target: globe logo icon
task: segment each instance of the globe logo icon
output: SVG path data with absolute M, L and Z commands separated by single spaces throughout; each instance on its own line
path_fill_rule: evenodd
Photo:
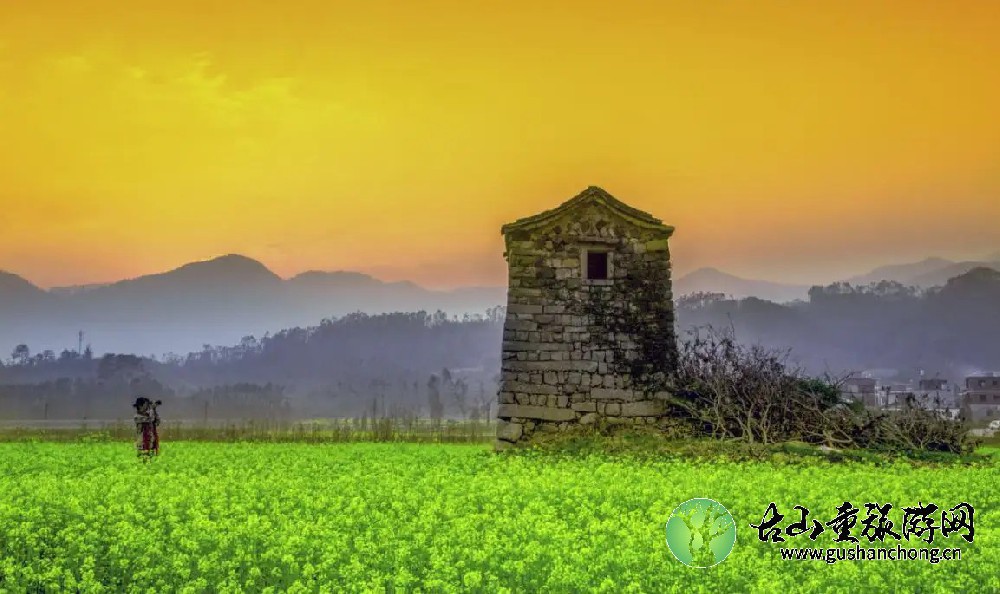
M 666 525 L 666 538 L 668 547 L 674 556 L 684 564 L 692 567 L 707 568 L 722 562 L 732 551 L 736 538 L 735 521 L 726 508 L 714 500 L 702 498 L 687 500 L 674 509 Z

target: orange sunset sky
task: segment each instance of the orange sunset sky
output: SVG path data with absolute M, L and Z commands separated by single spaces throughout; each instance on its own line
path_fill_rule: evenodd
M 591 184 L 677 227 L 672 246 L 676 275 L 707 265 L 745 276 L 804 283 L 831 281 L 878 265 L 927 257 L 981 258 L 1000 249 L 1000 2 L 851 1 L 527 2 L 173 0 L 166 2 L 7 0 L 0 2 L 0 266 L 44 287 L 117 280 L 231 252 L 257 258 L 283 277 L 310 269 L 363 271 L 388 280 L 409 279 L 432 288 L 505 283 L 499 225 L 556 205 Z

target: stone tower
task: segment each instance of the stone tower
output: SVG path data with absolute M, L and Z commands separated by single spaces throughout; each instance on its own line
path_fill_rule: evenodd
M 655 423 L 665 409 L 660 395 L 637 389 L 613 359 L 624 351 L 634 357 L 637 338 L 599 324 L 584 306 L 593 291 L 610 291 L 629 276 L 629 267 L 656 265 L 663 272 L 652 293 L 643 292 L 643 299 L 660 301 L 654 309 L 647 303 L 618 303 L 639 312 L 656 310 L 667 315 L 669 323 L 659 325 L 661 337 L 676 353 L 668 243 L 674 229 L 648 214 L 624 204 L 600 188 L 592 186 L 558 207 L 502 226 L 509 269 L 508 298 L 503 339 L 497 437 L 498 450 L 529 439 L 537 431 L 563 431 L 573 424 L 591 424 L 600 419 L 612 424 Z M 606 340 L 598 340 L 607 336 L 626 349 L 609 348 Z M 620 302 L 633 298 L 610 292 Z

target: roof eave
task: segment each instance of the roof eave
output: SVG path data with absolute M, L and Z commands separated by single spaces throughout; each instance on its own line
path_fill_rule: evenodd
M 649 229 L 656 229 L 671 234 L 675 228 L 663 224 L 661 220 L 643 211 L 630 206 L 622 202 L 598 186 L 590 186 L 571 199 L 556 207 L 531 216 L 516 220 L 501 227 L 501 234 L 506 235 L 515 231 L 536 228 L 574 208 L 586 201 L 595 201 L 600 203 L 636 225 Z

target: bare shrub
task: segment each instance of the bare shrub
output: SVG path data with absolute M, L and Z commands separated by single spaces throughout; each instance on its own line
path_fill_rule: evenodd
M 721 330 L 703 328 L 694 330 L 679 345 L 676 372 L 663 378 L 663 387 L 673 394 L 671 402 L 676 411 L 687 417 L 701 433 L 717 438 L 764 444 L 787 441 L 799 441 L 839 448 L 865 448 L 889 451 L 915 451 L 928 450 L 964 453 L 973 447 L 963 423 L 945 418 L 937 411 L 920 408 L 911 398 L 897 411 L 869 411 L 855 403 L 842 400 L 840 393 L 841 378 L 812 379 L 788 364 L 789 352 L 758 346 L 737 343 L 732 329 Z
M 843 401 L 840 388 L 845 378 L 812 378 L 789 363 L 789 351 L 738 343 L 732 327 L 721 331 L 710 327 L 697 328 L 675 346 L 673 338 L 674 320 L 672 304 L 663 298 L 663 288 L 669 286 L 669 265 L 648 261 L 636 254 L 621 255 L 619 264 L 624 272 L 612 285 L 588 287 L 585 296 L 574 305 L 573 313 L 587 317 L 597 347 L 607 352 L 611 367 L 633 388 L 651 395 L 666 393 L 674 417 L 688 420 L 692 434 L 742 441 L 752 445 L 791 441 L 800 441 L 835 448 L 865 448 L 895 451 L 933 450 L 965 453 L 973 447 L 963 423 L 946 419 L 934 411 L 923 409 L 911 401 L 895 411 L 868 411 L 860 403 Z

